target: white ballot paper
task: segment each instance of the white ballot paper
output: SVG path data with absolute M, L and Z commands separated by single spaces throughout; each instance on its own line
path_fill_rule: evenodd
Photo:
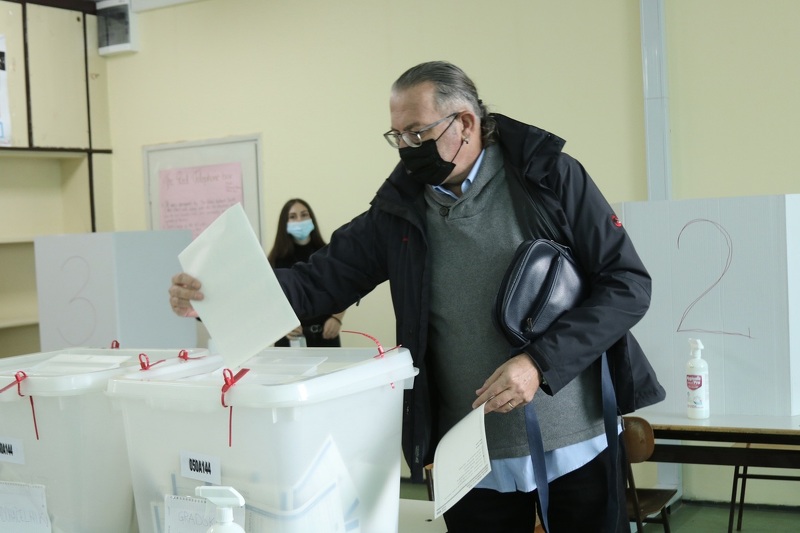
M 491 471 L 491 467 L 485 433 L 484 408 L 482 404 L 473 410 L 445 434 L 437 446 L 434 456 L 433 479 L 434 491 L 434 518 L 438 518 L 456 503 Z
M 225 366 L 235 368 L 293 330 L 300 322 L 284 294 L 241 205 L 237 203 L 226 210 L 178 255 L 183 270 L 201 281 L 204 300 L 191 302 L 219 350 Z

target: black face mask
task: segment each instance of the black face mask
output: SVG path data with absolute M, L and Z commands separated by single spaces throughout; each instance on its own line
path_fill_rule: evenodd
M 437 148 L 436 140 L 430 139 L 425 141 L 417 148 L 409 147 L 399 148 L 399 154 L 400 158 L 404 165 L 408 176 L 417 182 L 434 186 L 439 185 L 448 177 L 455 167 L 454 163 L 443 160 L 440 155 Z

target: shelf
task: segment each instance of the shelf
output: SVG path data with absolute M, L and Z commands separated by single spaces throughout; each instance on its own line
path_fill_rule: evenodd
M 5 60 L 10 104 L 10 117 L 14 126 L 9 146 L 0 146 L 0 357 L 40 351 L 39 322 L 34 242 L 38 236 L 91 233 L 97 229 L 93 204 L 97 202 L 95 160 L 103 160 L 102 201 L 110 200 L 110 149 L 106 65 L 97 52 L 97 28 L 94 2 L 71 0 L 50 0 L 24 3 L 1 1 L 0 26 L 8 44 Z M 113 228 L 113 216 L 106 214 L 106 227 Z
M 17 236 L 19 237 L 9 236 L 5 237 L 0 235 L 0 246 L 4 245 L 27 244 L 32 245 L 34 241 L 34 237 L 24 236 Z
M 6 329 L 30 326 L 35 326 L 39 324 L 38 316 L 32 315 L 34 316 L 20 316 L 5 318 L 0 316 L 0 329 Z
M 36 159 L 40 158 L 47 159 L 75 159 L 84 157 L 93 150 L 86 148 L 68 148 L 36 147 L 32 148 L 24 147 L 0 147 L 0 157 L 14 157 L 32 159 Z
M 1 152 L 0 158 L 0 242 L 23 242 L 32 240 L 32 236 L 43 234 L 82 233 L 92 231 L 89 186 L 88 156 L 58 153 L 58 157 L 42 156 L 40 151 L 33 157 L 31 152 L 24 152 L 24 156 L 14 152 Z
M 36 289 L 34 246 L 30 243 L 12 243 L 6 246 L 0 246 L 0 329 L 15 328 L 38 325 L 38 305 Z
M 37 324 L 0 329 L 0 357 L 4 357 L 35 353 L 40 352 L 39 328 Z

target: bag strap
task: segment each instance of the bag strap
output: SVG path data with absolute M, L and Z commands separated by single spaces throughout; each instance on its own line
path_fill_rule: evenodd
M 535 193 L 526 182 L 525 178 L 516 169 L 507 164 L 505 166 L 506 177 L 511 194 L 512 202 L 518 220 L 527 233 L 534 238 L 546 238 L 568 247 L 571 245 L 563 232 L 550 215 L 536 200 Z
M 607 488 L 608 494 L 606 524 L 606 530 L 610 532 L 617 531 L 620 501 L 618 488 L 619 478 L 619 439 L 617 429 L 617 404 L 607 356 L 604 351 L 601 360 L 601 386 L 604 426 L 608 445 L 609 461 L 611 471 L 607 473 Z M 506 164 L 506 174 L 514 208 L 518 219 L 530 236 L 537 238 L 545 237 L 565 246 L 571 245 L 558 225 L 554 222 L 545 208 L 536 201 L 536 196 L 519 172 Z M 529 448 L 536 482 L 544 529 L 549 532 L 548 510 L 549 506 L 549 489 L 541 430 L 532 402 L 525 406 L 525 417 Z
M 601 385 L 604 425 L 608 446 L 610 470 L 606 476 L 608 493 L 606 523 L 606 531 L 612 532 L 617 531 L 619 518 L 620 493 L 618 485 L 619 481 L 619 444 L 618 425 L 616 413 L 616 401 L 606 353 L 602 355 Z M 534 478 L 536 482 L 542 517 L 542 524 L 546 532 L 550 531 L 548 518 L 549 498 L 549 489 L 542 436 L 537 416 L 532 401 L 524 407 L 525 419 L 529 450 L 533 467 Z

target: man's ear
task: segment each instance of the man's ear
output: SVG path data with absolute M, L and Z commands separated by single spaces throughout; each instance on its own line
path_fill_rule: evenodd
M 470 111 L 465 111 L 460 115 L 459 119 L 462 123 L 463 130 L 462 139 L 473 140 L 480 137 L 480 129 L 476 115 Z

